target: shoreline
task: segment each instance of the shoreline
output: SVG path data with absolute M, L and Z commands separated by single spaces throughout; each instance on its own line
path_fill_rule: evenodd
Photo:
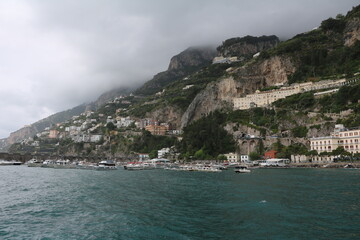
M 360 162 L 340 162 L 334 163 L 335 162 L 331 163 L 290 163 L 289 166 L 291 168 L 360 168 Z

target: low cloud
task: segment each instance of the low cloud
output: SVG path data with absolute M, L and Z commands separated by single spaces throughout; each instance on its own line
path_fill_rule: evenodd
M 298 33 L 310 30 L 320 24 L 322 20 L 340 13 L 346 14 L 359 1 L 332 1 L 328 0 L 310 1 L 240 1 L 236 0 L 220 1 L 167 1 L 163 0 L 153 1 L 131 1 L 109 0 L 103 1 L 87 0 L 69 1 L 16 0 L 0 2 L 0 77 L 1 81 L 0 96 L 0 110 L 2 114 L 0 121 L 0 137 L 6 137 L 9 133 L 49 115 L 95 99 L 102 93 L 115 87 L 140 85 L 160 71 L 166 70 L 171 57 L 190 46 L 209 45 L 219 45 L 224 40 L 231 37 L 250 35 L 277 35 L 283 39 L 289 38 Z

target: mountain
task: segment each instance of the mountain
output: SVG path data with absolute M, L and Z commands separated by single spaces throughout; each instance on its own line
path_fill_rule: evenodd
M 147 82 L 141 87 L 134 92 L 134 94 L 139 95 L 143 95 L 148 96 L 156 93 L 162 91 L 163 87 L 164 87 L 172 82 L 182 79 L 188 75 L 197 71 L 203 67 L 209 65 L 215 56 L 216 52 L 214 48 L 208 47 L 190 47 L 176 56 L 172 57 L 167 71 L 161 72 L 155 75 L 151 80 Z
M 252 36 L 238 37 L 225 40 L 217 49 L 219 56 L 226 57 L 236 57 L 246 59 L 253 57 L 253 55 L 257 53 L 274 47 L 279 44 L 280 41 L 278 37 L 274 35 L 268 36 L 254 37 Z
M 125 95 L 129 94 L 133 89 L 120 87 L 109 91 L 102 94 L 96 101 L 86 104 L 82 104 L 71 109 L 59 112 L 38 121 L 22 128 L 14 132 L 10 133 L 9 137 L 0 140 L 0 151 L 6 151 L 11 145 L 15 143 L 20 142 L 41 132 L 46 128 L 50 127 L 58 123 L 64 122 L 70 119 L 74 116 L 80 115 L 82 113 L 86 111 L 94 111 L 105 104 L 108 101 L 118 96 Z
M 360 6 L 356 6 L 345 16 L 340 15 L 323 21 L 318 29 L 299 34 L 292 38 L 282 42 L 275 36 L 262 36 L 258 37 L 248 36 L 225 40 L 216 52 L 210 48 L 189 48 L 171 59 L 168 70 L 160 73 L 135 91 L 133 95 L 122 98 L 116 98 L 109 101 L 105 100 L 118 95 L 110 92 L 99 99 L 99 107 L 93 116 L 99 124 L 92 123 L 92 131 L 97 134 L 110 136 L 112 141 L 103 139 L 100 144 L 93 143 L 81 144 L 66 140 L 56 140 L 60 146 L 57 151 L 68 153 L 109 155 L 109 148 L 111 153 L 123 156 L 138 152 L 150 153 L 164 147 L 175 146 L 181 158 L 190 159 L 193 155 L 202 158 L 214 158 L 226 151 L 236 151 L 240 153 L 261 152 L 267 149 L 275 149 L 287 157 L 292 153 L 308 152 L 308 138 L 327 135 L 334 129 L 334 125 L 339 123 L 351 127 L 359 126 L 360 117 L 360 86 L 359 82 L 360 62 Z M 145 117 L 183 131 L 182 140 L 178 142 L 171 136 L 154 136 L 137 128 L 135 124 L 115 128 L 113 119 L 126 122 L 126 116 L 140 126 Z M 282 99 L 258 107 L 253 101 L 249 109 L 234 109 L 234 99 L 261 92 L 281 94 L 284 89 L 294 88 L 294 82 L 303 89 Z M 315 87 L 305 91 L 308 85 L 315 86 L 326 86 L 319 88 Z M 340 83 L 335 87 L 330 84 L 335 80 Z M 15 146 L 13 150 L 18 151 L 22 146 Z M 330 90 L 325 93 L 320 89 Z M 86 124 L 87 118 L 81 120 Z

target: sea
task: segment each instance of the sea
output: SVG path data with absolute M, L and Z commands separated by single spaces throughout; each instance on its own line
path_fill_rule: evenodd
M 133 240 L 190 239 L 322 239 L 360 239 L 360 169 L 253 169 L 250 174 L 238 174 L 231 170 L 216 173 L 157 170 L 130 171 L 122 170 L 102 171 L 67 169 L 33 168 L 22 166 L 2 166 L 0 170 L 0 239 L 40 239 L 44 240 L 57 239 L 129 239 Z

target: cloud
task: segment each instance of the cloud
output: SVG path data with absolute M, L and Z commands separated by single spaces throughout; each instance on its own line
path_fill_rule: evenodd
M 143 83 L 157 73 L 166 69 L 171 57 L 190 46 L 209 45 L 218 45 L 227 38 L 248 35 L 268 35 L 275 34 L 284 39 L 301 32 L 307 31 L 319 25 L 321 21 L 338 13 L 345 13 L 358 3 L 354 0 L 344 1 L 319 0 L 314 2 L 309 0 L 293 1 L 278 0 L 270 1 L 256 0 L 252 1 L 230 0 L 223 1 L 207 0 L 192 1 L 188 0 L 177 1 L 159 0 L 150 1 L 94 0 L 28 1 L 22 0 L 0 1 L 0 111 L 2 115 L 0 122 L 0 137 L 6 137 L 9 133 L 49 115 L 95 99 L 100 94 L 115 87 L 126 86 Z

